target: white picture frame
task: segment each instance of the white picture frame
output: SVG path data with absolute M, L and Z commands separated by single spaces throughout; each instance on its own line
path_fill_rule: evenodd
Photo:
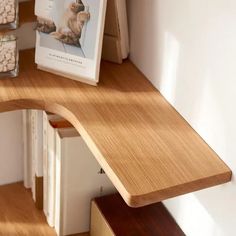
M 89 84 L 96 85 L 99 81 L 100 65 L 102 49 L 103 38 L 106 7 L 107 0 L 81 0 L 84 6 L 83 12 L 87 12 L 90 18 L 84 22 L 81 32 L 81 35 L 79 41 L 80 46 L 71 45 L 61 41 L 57 38 L 57 33 L 52 32 L 50 33 L 45 33 L 40 31 L 36 31 L 36 53 L 35 60 L 38 65 L 38 68 L 79 81 L 85 82 Z M 71 3 L 76 2 L 76 0 L 59 0 L 55 1 L 45 0 L 36 0 L 35 13 L 38 17 L 46 19 L 53 22 L 56 28 L 56 32 L 70 32 L 71 29 L 67 26 L 66 19 L 70 10 Z

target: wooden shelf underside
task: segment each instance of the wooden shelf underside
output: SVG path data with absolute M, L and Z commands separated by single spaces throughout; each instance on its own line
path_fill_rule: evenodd
M 11 79 L 0 80 L 0 112 L 22 109 L 42 109 L 60 115 L 69 121 L 79 132 L 128 205 L 134 207 L 139 207 L 190 192 L 225 183 L 231 181 L 231 171 L 216 154 L 147 80 L 129 61 L 119 65 L 102 61 L 100 82 L 97 88 L 45 72 L 37 70 L 34 62 L 34 51 L 29 50 L 21 53 L 20 58 L 20 77 Z

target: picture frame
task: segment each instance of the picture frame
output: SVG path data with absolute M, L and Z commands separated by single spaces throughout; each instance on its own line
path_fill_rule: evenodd
M 38 21 L 36 35 L 36 49 L 35 60 L 39 69 L 54 73 L 75 80 L 87 83 L 95 86 L 99 81 L 100 66 L 104 29 L 106 9 L 107 0 L 36 0 L 35 9 L 35 13 L 38 17 Z

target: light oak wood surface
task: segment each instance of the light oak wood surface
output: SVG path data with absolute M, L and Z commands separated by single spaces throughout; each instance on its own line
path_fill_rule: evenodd
M 22 182 L 11 184 L 8 185 L 0 186 L 0 236 L 53 236 L 57 236 L 55 230 L 48 225 L 45 217 L 43 211 L 39 210 L 35 207 L 35 203 L 33 202 L 32 195 L 30 191 L 25 189 Z M 74 234 L 73 236 L 89 236 L 89 233 Z
M 10 185 L 0 186 L 0 236 L 45 236 L 56 236 L 56 233 L 54 229 L 48 226 L 43 211 L 37 209 L 33 201 L 31 192 L 25 189 L 22 183 L 15 183 Z
M 5 79 L 0 81 L 0 112 L 29 108 L 46 110 L 60 115 L 69 121 L 78 131 L 84 139 L 96 158 L 128 205 L 135 207 L 139 207 L 183 194 L 231 181 L 231 171 L 217 155 L 148 81 L 129 61 L 119 65 L 106 62 L 102 62 L 100 82 L 97 87 L 84 84 L 45 72 L 37 70 L 34 62 L 34 51 L 23 51 L 20 57 L 20 77 L 12 79 Z

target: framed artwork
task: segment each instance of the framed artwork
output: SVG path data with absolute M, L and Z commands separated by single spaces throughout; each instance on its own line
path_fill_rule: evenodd
M 39 69 L 41 69 L 61 75 L 72 79 L 81 81 L 95 85 L 99 82 L 99 78 L 101 55 L 104 29 L 104 25 L 106 9 L 106 0 L 36 0 L 35 9 L 35 14 L 37 15 L 38 19 L 36 35 L 36 55 L 35 59 Z

